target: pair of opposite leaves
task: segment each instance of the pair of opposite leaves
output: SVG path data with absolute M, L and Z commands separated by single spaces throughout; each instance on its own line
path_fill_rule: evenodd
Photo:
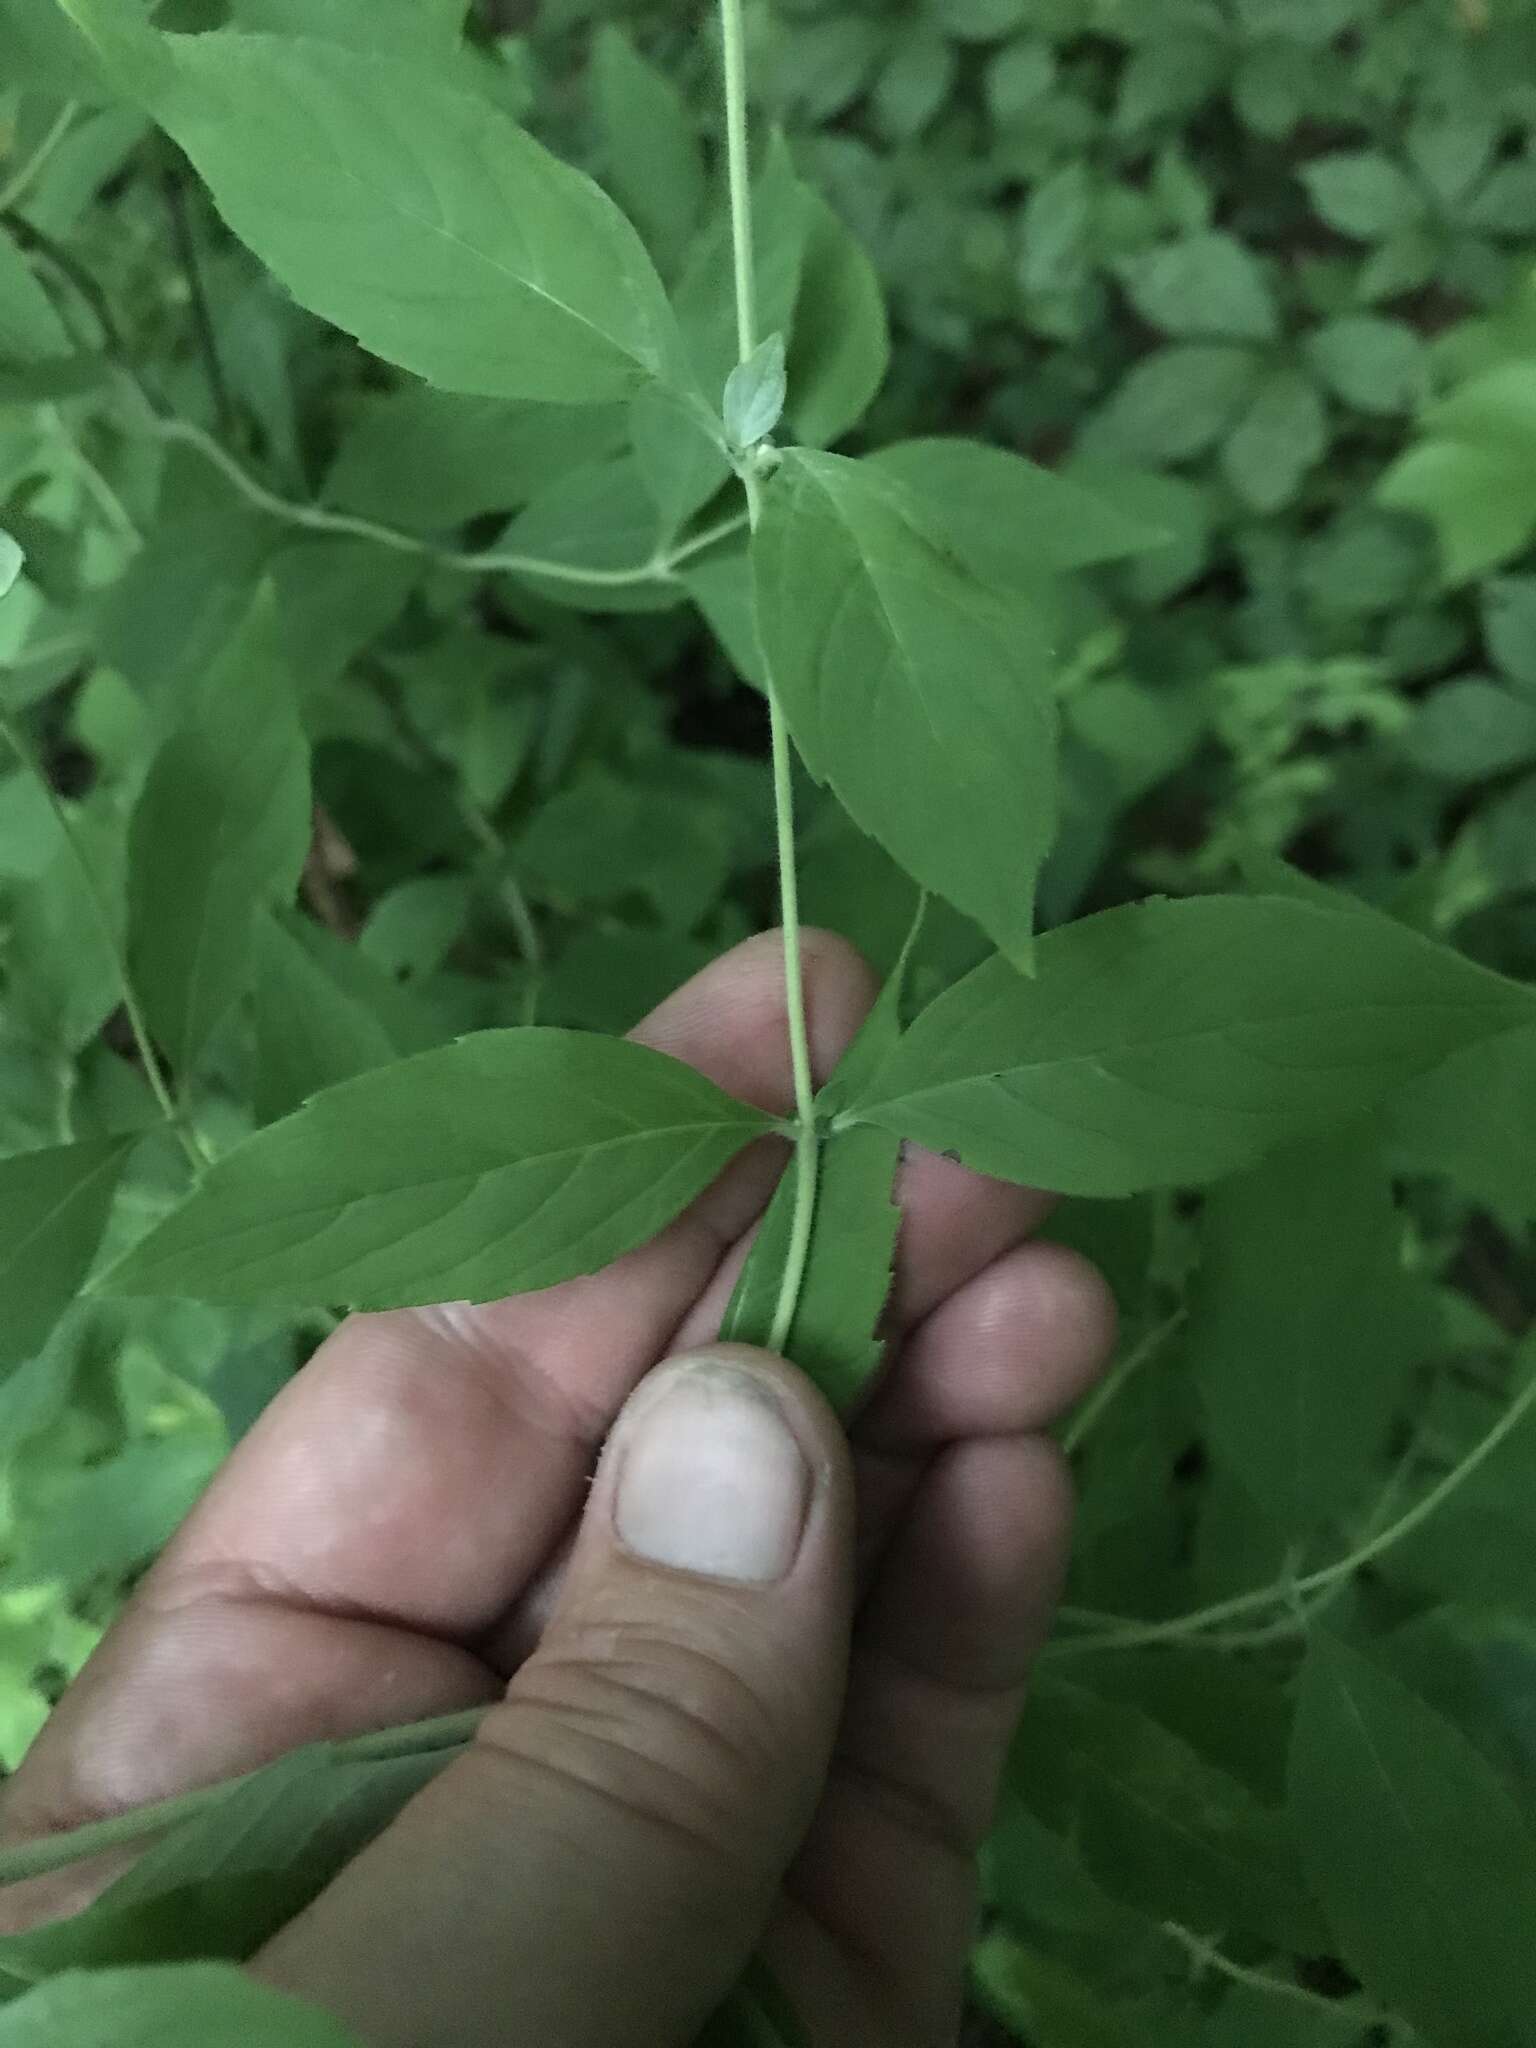
M 1307 1130 L 1355 1116 L 1461 1047 L 1533 1021 L 1531 993 L 1359 906 L 1275 896 L 1216 896 L 1139 904 L 1099 914 L 1042 937 L 1031 978 L 994 956 L 964 978 L 899 1033 L 889 1004 L 877 1038 L 860 1040 L 822 1098 L 828 1168 L 858 1130 L 876 1130 L 895 1140 L 953 1153 L 980 1172 L 1077 1195 L 1122 1196 L 1150 1187 L 1206 1181 L 1243 1167 Z M 104 1290 L 228 1302 L 381 1307 L 515 1293 L 590 1272 L 654 1236 L 751 1141 L 784 1126 L 673 1059 L 625 1040 L 539 1027 L 483 1032 L 333 1085 L 220 1159 L 183 1203 L 103 1277 Z

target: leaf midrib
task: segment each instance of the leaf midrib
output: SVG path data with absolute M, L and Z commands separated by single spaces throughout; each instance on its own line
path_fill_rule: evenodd
M 774 1128 L 771 1120 L 765 1117 L 758 1121 L 720 1118 L 684 1124 L 654 1125 L 595 1141 L 522 1154 L 478 1170 L 436 1174 L 386 1186 L 377 1186 L 300 1208 L 285 1207 L 263 1220 L 300 1222 L 314 1216 L 328 1214 L 339 1206 L 351 1207 L 416 1191 L 424 1192 L 461 1183 L 475 1184 L 505 1173 L 608 1152 L 661 1139 L 740 1132 L 766 1134 Z M 237 1163 L 238 1155 L 231 1155 L 229 1165 Z M 212 1174 L 205 1186 L 214 1186 Z M 258 1224 L 246 1224 L 242 1228 L 257 1228 Z
M 1079 1052 L 986 1066 L 863 1103 L 847 1114 L 861 1117 L 924 1099 L 948 1090 L 1015 1075 L 1039 1074 L 1056 1069 L 1106 1063 L 1115 1057 L 1164 1050 L 1171 1046 L 1194 1045 L 1209 1039 L 1222 1039 L 1249 1025 L 1293 1024 L 1313 1019 L 1333 1020 L 1378 1011 L 1437 1011 L 1469 1014 L 1494 1008 L 1492 1002 L 1429 1001 L 1358 1003 L 1321 1009 L 1269 1012 L 1261 1019 L 1238 1019 L 1228 1023 L 1113 1044 Z M 1369 1062 L 1338 1062 L 1332 1070 L 1341 1072 Z M 1320 1071 L 1316 1064 L 1286 1069 L 1298 1073 Z M 1490 1020 L 1489 1033 L 1512 1026 Z M 1121 1082 L 1125 1077 L 1111 1073 L 1108 1077 Z

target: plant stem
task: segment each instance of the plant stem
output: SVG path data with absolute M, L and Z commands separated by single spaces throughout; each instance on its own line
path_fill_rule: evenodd
M 798 892 L 791 746 L 782 706 L 770 675 L 767 682 L 787 1018 L 796 1116 L 794 1169 L 796 1194 L 790 1237 L 769 1339 L 770 1349 L 783 1350 L 791 1332 L 808 1263 L 818 1189 L 819 1146 L 805 998 Z M 729 194 L 738 353 L 740 362 L 750 358 L 757 345 L 755 262 L 749 153 L 745 37 L 742 0 L 720 0 Z M 750 529 L 756 531 L 761 511 L 761 479 L 749 453 L 741 469 Z
M 19 166 L 0 191 L 0 214 L 7 213 L 20 203 L 71 125 L 79 109 L 78 102 L 72 100 L 65 104 L 31 155 Z
M 781 1352 L 790 1336 L 808 1261 L 818 1192 L 819 1140 L 815 1122 L 815 1087 L 810 1063 L 801 950 L 790 747 L 785 721 L 775 695 L 769 692 L 770 722 L 788 1025 L 797 1120 L 794 1162 L 796 1198 L 779 1295 L 770 1331 L 769 1348 Z
M 745 362 L 756 349 L 756 287 L 748 133 L 745 36 L 742 0 L 720 0 L 723 58 L 729 194 L 739 360 Z
M 1180 1307 L 1146 1333 L 1118 1361 L 1094 1393 L 1083 1403 L 1063 1434 L 1062 1447 L 1069 1456 L 1077 1451 L 1130 1380 L 1151 1360 L 1186 1319 L 1187 1309 Z
M 529 1025 L 536 1022 L 541 985 L 546 965 L 542 940 L 529 900 L 517 876 L 508 868 L 506 842 L 479 805 L 459 786 L 457 790 L 458 809 L 472 833 L 497 864 L 496 893 L 515 935 L 529 977 L 523 1005 L 523 1023 Z
M 42 1875 L 195 1819 L 262 1774 L 263 1768 L 244 1774 L 0 1852 L 0 1888 Z M 485 1710 L 474 1709 L 395 1728 L 389 1728 L 334 1742 L 312 1744 L 293 1754 L 329 1754 L 336 1764 L 380 1761 L 450 1750 L 471 1741 Z
M 1421 1526 L 1513 1432 L 1536 1405 L 1536 1370 L 1493 1426 L 1445 1476 L 1400 1517 L 1342 1557 L 1306 1575 L 1244 1593 L 1180 1616 L 1142 1623 L 1127 1623 L 1116 1617 L 1068 1607 L 1060 1610 L 1061 1619 L 1078 1624 L 1088 1633 L 1051 1645 L 1046 1653 L 1053 1658 L 1122 1650 L 1198 1635 L 1225 1622 L 1330 1589 L 1366 1567 Z
M 14 719 L 0 706 L 0 733 L 42 792 L 73 859 L 117 971 L 124 1010 L 148 1084 L 168 1125 L 173 1129 L 195 1172 L 210 1162 L 171 1095 L 131 978 L 126 955 L 106 898 L 58 794 Z
M 1234 1983 L 1268 1994 L 1278 1996 L 1338 2015 L 1345 2014 L 1357 2019 L 1362 2030 L 1368 2025 L 1398 2026 L 1394 2018 L 1358 1998 L 1343 2000 L 1327 1997 L 1300 1984 L 1237 1964 L 1223 1954 L 1215 1942 L 1206 1940 L 1181 1923 L 1163 1922 L 1163 1931 L 1184 1949 L 1198 1969 L 1211 1968 Z
M 194 327 L 219 433 L 228 436 L 234 433 L 237 416 L 223 364 L 217 332 L 201 264 L 194 226 L 179 165 L 172 159 L 162 175 L 162 186 L 178 260 L 187 284 Z
M 523 1008 L 523 1023 L 536 1023 L 541 986 L 547 963 L 542 939 L 531 905 L 518 877 L 511 870 L 508 846 L 496 826 L 455 774 L 453 778 L 453 802 L 464 824 L 495 865 L 495 892 L 517 939 L 528 979 Z M 369 665 L 381 700 L 402 740 L 429 772 L 440 773 L 448 766 L 416 722 L 403 698 L 385 669 Z
M 30 252 L 54 268 L 86 306 L 98 330 L 99 345 L 116 371 L 118 386 L 140 430 L 161 441 L 190 447 L 213 466 L 246 501 L 275 519 L 301 530 L 362 539 L 395 551 L 414 555 L 451 571 L 473 575 L 507 573 L 594 588 L 621 588 L 673 581 L 682 564 L 742 531 L 749 524 L 745 512 L 730 516 L 632 566 L 616 569 L 586 568 L 511 551 L 454 549 L 386 524 L 285 497 L 269 489 L 206 429 L 163 408 L 132 362 L 109 302 L 94 278 L 73 260 L 68 251 L 26 223 L 16 222 L 17 237 Z
M 40 407 L 41 417 L 53 433 L 89 495 L 120 537 L 134 544 L 142 542 L 142 533 L 116 491 L 74 437 L 58 405 Z
M 742 530 L 749 521 L 738 513 L 634 566 L 615 569 L 585 568 L 510 551 L 446 549 L 423 537 L 367 519 L 286 498 L 262 485 L 214 436 L 193 422 L 160 412 L 136 386 L 132 386 L 135 408 L 147 432 L 164 441 L 191 447 L 216 469 L 247 502 L 281 522 L 308 531 L 366 540 L 393 551 L 415 555 L 448 569 L 474 575 L 506 573 L 595 588 L 621 588 L 671 580 L 681 564 Z

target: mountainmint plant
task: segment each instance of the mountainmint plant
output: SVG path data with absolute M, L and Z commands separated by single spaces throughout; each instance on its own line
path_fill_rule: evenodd
M 109 308 L 43 228 L 0 244 L 7 344 L 46 393 L 96 379 L 136 430 L 216 479 L 250 516 L 327 543 L 338 579 L 361 558 L 408 576 L 501 578 L 545 610 L 623 614 L 686 598 L 767 705 L 794 1115 L 774 1119 L 664 1055 L 607 1033 L 540 1022 L 548 968 L 539 924 L 517 879 L 498 870 L 496 903 L 520 956 L 519 1023 L 425 1030 L 392 984 L 376 1001 L 290 914 L 313 879 L 315 741 L 276 571 L 221 611 L 199 612 L 147 709 L 96 704 L 136 733 L 127 834 L 107 843 L 61 801 L 20 702 L 0 715 L 92 930 L 96 986 L 37 993 L 65 1069 L 120 1005 L 144 1090 L 103 1087 L 106 1126 L 1 1157 L 8 1364 L 31 1358 L 84 1285 L 94 1301 L 192 1303 L 261 1320 L 510 1295 L 588 1274 L 654 1237 L 747 1145 L 775 1136 L 790 1156 L 724 1320 L 724 1334 L 788 1353 L 848 1414 L 879 1369 L 901 1146 L 920 1144 L 994 1176 L 1101 1202 L 1205 1188 L 1211 1237 L 1234 1247 L 1194 1304 L 1147 1330 L 1070 1432 L 1075 1449 L 1172 1342 L 1184 1342 L 1245 1483 L 1283 1529 L 1315 1532 L 1348 1507 L 1348 1474 L 1311 1455 L 1327 1336 L 1298 1303 L 1389 1303 L 1357 1321 L 1366 1348 L 1397 1314 L 1390 1206 L 1361 1150 L 1411 1086 L 1536 1031 L 1533 993 L 1391 916 L 1268 860 L 1235 891 L 1126 903 L 1038 932 L 1037 889 L 1063 810 L 1056 735 L 1077 574 L 1155 551 L 1167 536 L 1107 495 L 979 441 L 921 437 L 840 454 L 880 391 L 887 338 L 869 263 L 766 124 L 753 143 L 743 0 L 719 4 L 725 123 L 723 205 L 615 174 L 629 211 L 519 125 L 506 80 L 459 45 L 463 8 L 340 0 L 321 13 L 268 0 L 205 32 L 164 32 L 120 0 L 66 0 L 34 23 L 36 59 L 84 102 L 137 109 L 185 153 L 227 226 L 301 308 L 411 378 L 455 523 L 485 513 L 459 451 L 432 438 L 438 396 L 483 404 L 511 451 L 552 451 L 556 482 L 488 546 L 440 545 L 437 518 L 374 518 L 356 442 L 347 492 L 319 501 L 263 480 L 242 452 L 166 403 L 122 348 Z M 148 1853 L 77 1921 L 0 1940 L 20 2042 L 125 2014 L 168 2039 L 308 2039 L 230 1968 L 297 1910 L 473 1732 L 462 1716 L 298 1752 L 264 1772 L 0 1854 L 7 1884 L 132 1841 Z M 1367 1974 L 1382 1938 L 1351 1909 L 1351 1871 L 1318 1873 L 1328 1925 L 1256 1796 L 1072 1681 L 1049 1673 L 1037 1717 L 1060 1757 L 1122 1758 L 1231 1810 L 1246 1860 L 1234 1904 L 1219 1855 L 1203 1849 L 1168 1937 L 1181 1959 L 1263 1994 L 1271 1980 L 1206 1937 L 1215 1926 L 1303 1957 L 1339 1938 Z M 802 971 L 801 892 L 817 855 L 795 822 L 797 789 L 818 788 L 918 886 L 919 913 L 869 1020 L 825 1086 L 812 1076 Z M 1497 1453 L 1536 1402 L 1532 1376 L 1432 1490 L 1398 1500 L 1336 1557 L 1184 1613 L 1138 1618 L 1070 1607 L 1056 1657 L 1067 1665 L 1155 1644 L 1268 1644 L 1293 1636 Z M 1296 1805 L 1321 1817 L 1382 1729 L 1435 1742 L 1356 1652 L 1317 1636 L 1302 1672 Z M 495 865 L 496 749 L 521 758 L 522 730 L 488 715 L 455 822 Z M 1286 1369 L 1233 1395 L 1222 1337 L 1260 1319 L 1295 1331 Z M 758 1983 L 717 2022 L 722 2041 L 793 2043 L 795 2019 Z M 979 963 L 945 974 L 929 940 L 936 915 L 977 928 Z M 1357 1190 L 1357 1236 L 1304 1218 L 1319 1181 Z M 197 1896 L 198 1963 L 170 1952 L 157 1901 Z M 1028 1826 L 1076 1823 L 1081 1791 L 1059 1760 Z M 605 43 L 605 90 L 665 91 L 623 44 Z M 1497 1835 L 1500 1796 L 1457 1749 L 1466 1808 Z M 414 745 L 437 710 L 405 686 L 380 701 Z M 995 1954 L 980 1965 L 998 2004 L 1044 1998 Z M 1246 274 L 1222 242 L 1205 274 L 1242 301 Z M 70 129 L 60 115 L 12 184 L 38 173 Z M 1096 1807 L 1095 1864 L 1114 1860 L 1117 1824 Z M 414 920 L 455 914 L 452 892 L 409 899 Z M 1421 2012 L 1388 1964 L 1379 1995 Z M 1135 288 L 1159 304 L 1173 287 L 1147 272 Z M 671 829 L 664 789 L 644 830 Z

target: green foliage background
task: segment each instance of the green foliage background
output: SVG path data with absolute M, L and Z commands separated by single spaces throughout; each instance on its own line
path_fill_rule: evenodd
M 755 20 L 754 71 L 795 166 L 867 250 L 890 310 L 890 376 L 848 445 L 964 433 L 1095 484 L 1163 544 L 1082 577 L 1058 622 L 1066 820 L 1042 881 L 1043 924 L 1159 890 L 1326 882 L 1514 977 L 1536 977 L 1536 14 L 1524 0 L 782 0 Z M 424 392 L 297 309 L 222 225 L 176 151 L 94 81 L 42 0 L 0 0 L 0 520 L 27 550 L 26 578 L 0 614 L 0 689 L 101 872 L 115 877 L 165 708 L 214 670 L 264 581 L 276 595 L 263 656 L 300 674 L 317 804 L 297 916 L 263 923 L 251 998 L 210 1020 L 194 1123 L 213 1148 L 292 1106 L 321 1078 L 523 1018 L 622 1030 L 682 977 L 773 915 L 764 713 L 692 608 L 751 667 L 742 577 L 729 537 L 661 577 L 623 576 L 669 548 L 614 411 L 540 421 L 526 407 Z M 1536 1031 L 1526 1025 L 1445 1065 L 1366 1127 L 1312 1142 L 1204 1195 L 1065 1204 L 1052 1227 L 1104 1263 L 1122 1304 L 1122 1351 L 1109 1390 L 1068 1426 L 1083 1500 L 1067 1623 L 1046 1657 L 986 1865 L 989 1912 L 975 1967 L 983 2020 L 1042 2048 L 1313 2048 L 1395 2039 L 1518 2048 L 1536 2002 L 1536 1620 L 1536 1427 L 1516 1403 L 1534 1384 Z M 12 1768 L 133 1578 L 318 1332 L 272 1311 L 86 1301 L 56 1324 L 0 1332 L 0 1762 Z M 591 167 L 640 224 L 669 283 L 718 270 L 716 44 L 691 9 L 554 4 L 473 18 L 480 82 L 563 156 Z M 8 1156 L 125 1129 L 148 1105 L 119 1017 L 117 974 L 56 821 L 22 764 L 0 778 L 0 1143 Z M 914 888 L 829 798 L 804 790 L 805 908 L 890 969 L 912 918 Z M 853 328 L 879 354 L 874 297 L 845 262 L 839 300 L 805 272 L 790 360 Z M 183 1169 L 168 1137 L 141 1148 L 111 1211 L 106 1257 L 172 1204 Z M 942 908 L 928 923 L 913 994 L 927 999 L 985 950 L 975 927 Z M 0 1192 L 0 1270 L 22 1264 L 42 1193 Z M 295 27 L 299 0 L 230 0 L 242 27 Z M 167 26 L 216 26 L 225 9 L 188 1 L 159 11 Z M 194 836 L 130 931 L 167 914 Z M 564 575 L 472 568 L 483 553 L 536 558 Z M 319 1020 L 299 1048 L 283 1025 L 296 1009 Z

